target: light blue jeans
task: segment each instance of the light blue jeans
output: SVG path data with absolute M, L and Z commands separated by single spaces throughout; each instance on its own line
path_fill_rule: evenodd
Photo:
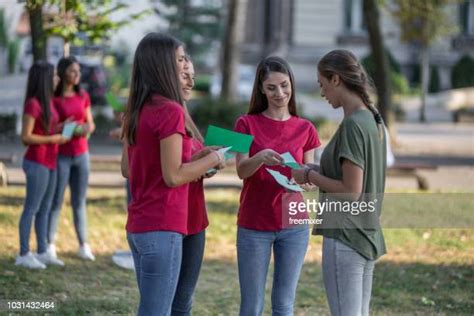
M 350 247 L 335 239 L 323 237 L 323 256 L 322 260 L 323 276 L 328 302 L 332 316 L 365 316 L 369 315 L 369 307 L 371 295 L 374 265 L 375 261 L 366 259 Z
M 51 170 L 40 164 L 29 160 L 23 159 L 23 169 L 26 175 L 26 194 L 23 212 L 20 219 L 19 226 L 20 250 L 20 255 L 24 255 L 29 252 L 29 242 L 32 223 L 34 217 L 35 223 L 35 227 L 37 242 L 37 253 L 44 253 L 47 249 L 47 238 L 48 218 L 56 185 L 56 179 L 57 175 L 56 170 Z
M 71 201 L 73 212 L 74 225 L 79 243 L 82 246 L 87 240 L 87 226 L 86 203 L 86 199 L 90 167 L 89 156 L 89 152 L 75 157 L 59 155 L 58 160 L 58 179 L 56 191 L 54 195 L 52 209 L 49 217 L 48 232 L 48 243 L 54 243 L 61 209 L 64 197 L 65 188 L 69 182 L 70 187 Z
M 138 316 L 166 316 L 170 315 L 173 301 L 177 287 L 183 252 L 183 235 L 177 232 L 163 231 L 153 231 L 142 233 L 128 233 L 127 237 L 134 261 L 137 281 L 140 295 L 140 300 L 138 312 Z
M 245 316 L 261 315 L 264 308 L 265 286 L 272 250 L 274 255 L 274 270 L 272 292 L 272 315 L 293 315 L 293 311 L 297 285 L 307 248 L 309 236 L 308 226 L 286 229 L 276 232 L 257 231 L 239 227 L 237 237 L 237 248 L 239 276 L 241 296 L 240 315 Z
M 172 311 L 171 315 L 176 316 L 187 316 L 191 315 L 191 312 L 193 300 L 193 295 L 198 279 L 203 259 L 205 244 L 205 231 L 200 232 L 200 233 L 192 235 L 188 235 L 183 238 L 182 257 L 181 267 L 176 291 L 172 306 Z

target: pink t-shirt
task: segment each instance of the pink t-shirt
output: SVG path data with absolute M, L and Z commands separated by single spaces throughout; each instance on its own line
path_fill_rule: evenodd
M 35 119 L 33 134 L 42 135 L 54 134 L 54 131 L 59 121 L 59 117 L 51 101 L 50 106 L 50 132 L 46 133 L 43 126 L 42 117 L 42 109 L 39 102 L 36 98 L 32 98 L 27 100 L 24 107 L 24 114 L 31 116 Z M 24 158 L 28 160 L 36 162 L 52 170 L 56 168 L 56 164 L 58 153 L 58 144 L 39 144 L 35 145 L 28 145 Z
M 80 94 L 75 94 L 74 96 L 56 97 L 53 100 L 61 121 L 64 121 L 70 117 L 79 124 L 86 123 L 86 111 L 91 105 L 89 94 L 86 91 L 82 90 Z M 59 146 L 59 151 L 60 155 L 76 157 L 88 151 L 88 142 L 86 136 L 75 136 L 68 142 Z
M 188 201 L 189 205 L 188 226 L 188 235 L 196 234 L 206 229 L 209 224 L 207 214 L 205 201 L 203 182 L 202 178 L 200 181 L 194 182 L 189 183 L 189 196 Z M 193 155 L 205 147 L 198 139 L 192 138 L 192 155 Z
M 307 120 L 294 116 L 285 121 L 277 121 L 260 114 L 245 115 L 236 120 L 235 131 L 242 133 L 253 135 L 254 139 L 250 149 L 249 158 L 264 149 L 271 149 L 281 154 L 289 151 L 298 163 L 303 164 L 304 153 L 321 145 L 315 126 Z M 291 179 L 291 169 L 287 167 L 262 165 L 252 176 L 244 180 L 244 185 L 241 193 L 238 220 L 238 225 L 245 228 L 263 231 L 278 231 L 287 226 L 282 223 L 282 195 L 287 192 L 285 188 L 279 185 L 265 168 L 275 170 Z
M 150 100 L 145 103 L 141 111 L 135 137 L 135 144 L 128 147 L 129 177 L 131 191 L 133 198 L 128 207 L 128 215 L 126 230 L 131 233 L 139 233 L 151 231 L 170 231 L 187 234 L 188 212 L 188 191 L 189 185 L 185 184 L 174 188 L 168 187 L 164 181 L 161 166 L 160 141 L 174 134 L 179 134 L 183 136 L 182 162 L 189 162 L 191 155 L 191 139 L 185 132 L 185 119 L 183 107 L 173 101 L 155 94 Z

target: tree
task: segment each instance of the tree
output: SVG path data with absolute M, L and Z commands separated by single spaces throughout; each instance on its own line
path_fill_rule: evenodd
M 41 59 L 46 59 L 47 55 L 46 50 L 48 37 L 53 36 L 61 37 L 64 41 L 64 52 L 65 56 L 69 56 L 69 48 L 71 44 L 78 45 L 84 45 L 84 37 L 93 43 L 97 43 L 106 38 L 114 31 L 152 11 L 146 10 L 129 16 L 125 19 L 118 21 L 111 20 L 110 15 L 117 11 L 129 6 L 121 1 L 107 0 L 100 1 L 88 0 L 26 0 L 25 7 L 29 14 L 33 55 L 34 62 Z
M 125 25 L 151 12 L 150 10 L 145 10 L 129 16 L 125 19 L 119 21 L 115 21 L 110 18 L 110 14 L 128 7 L 128 5 L 121 1 L 105 0 L 101 1 L 87 0 L 47 0 L 50 6 L 50 10 L 44 13 L 44 26 L 48 36 L 60 36 L 64 41 L 64 55 L 68 56 L 71 43 L 78 46 L 85 44 L 84 37 L 91 43 L 98 43 L 103 40 L 108 38 L 112 32 Z
M 202 58 L 212 47 L 212 43 L 220 38 L 222 34 L 222 27 L 220 6 L 214 1 L 201 2 L 199 5 L 193 4 L 193 0 L 152 0 L 156 14 L 165 19 L 169 23 L 168 32 L 182 41 L 186 44 L 186 51 L 192 56 L 193 60 L 199 64 Z
M 0 9 L 0 75 L 3 75 L 3 68 L 4 64 L 3 62 L 5 58 L 5 53 L 8 47 L 9 41 L 9 36 L 7 28 L 7 25 L 4 12 L 4 9 Z
M 46 54 L 47 44 L 47 36 L 44 31 L 43 24 L 43 8 L 47 0 L 26 0 L 26 9 L 29 15 L 30 28 L 32 48 L 33 58 L 33 62 L 46 59 L 47 53 Z
M 390 124 L 390 113 L 392 101 L 392 90 L 390 78 L 390 69 L 389 62 L 385 48 L 382 34 L 379 22 L 379 12 L 377 0 L 363 0 L 363 10 L 369 36 L 370 45 L 371 47 L 373 60 L 375 65 L 374 70 L 374 79 L 377 90 L 378 108 L 386 124 Z
M 240 58 L 240 52 L 239 37 L 242 31 L 243 23 L 244 19 L 240 18 L 244 16 L 246 3 L 242 0 L 228 0 L 228 10 L 226 30 L 225 32 L 223 49 L 222 72 L 222 88 L 220 97 L 232 103 L 236 102 L 237 98 L 238 72 L 238 66 Z
M 428 83 L 430 67 L 429 54 L 429 48 L 435 40 L 450 33 L 455 29 L 446 10 L 446 5 L 460 2 L 457 0 L 393 0 L 393 6 L 389 9 L 394 17 L 398 20 L 401 30 L 401 39 L 406 42 L 413 43 L 420 48 L 421 80 L 421 95 L 420 122 L 426 122 L 426 96 L 428 88 Z

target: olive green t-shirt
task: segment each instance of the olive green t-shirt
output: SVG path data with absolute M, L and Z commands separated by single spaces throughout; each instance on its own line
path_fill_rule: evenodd
M 313 230 L 314 234 L 336 239 L 347 245 L 369 260 L 375 260 L 386 252 L 385 243 L 379 221 L 385 183 L 386 153 L 386 144 L 385 135 L 381 139 L 374 116 L 369 110 L 361 109 L 344 118 L 335 134 L 326 147 L 321 158 L 321 174 L 332 179 L 342 180 L 342 160 L 346 158 L 363 169 L 363 186 L 360 201 L 369 202 L 373 200 L 377 201 L 371 212 L 360 213 L 356 216 L 350 213 L 339 212 L 335 215 L 328 212 L 323 213 L 323 224 Z M 320 202 L 341 199 L 320 190 Z

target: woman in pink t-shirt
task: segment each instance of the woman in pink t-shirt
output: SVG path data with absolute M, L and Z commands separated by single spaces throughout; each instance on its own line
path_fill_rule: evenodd
M 314 162 L 314 149 L 321 145 L 315 127 L 308 121 L 297 116 L 293 74 L 286 61 L 278 57 L 267 57 L 258 66 L 248 113 L 238 119 L 234 128 L 238 132 L 253 135 L 254 139 L 248 154 L 238 154 L 236 158 L 237 171 L 240 178 L 245 180 L 241 194 L 238 221 L 237 250 L 241 296 L 240 315 L 260 315 L 263 311 L 266 279 L 271 256 L 273 250 L 275 264 L 272 291 L 272 310 L 274 314 L 292 315 L 296 288 L 308 244 L 309 232 L 307 226 L 291 227 L 283 219 L 284 209 L 282 200 L 286 191 L 284 187 L 280 186 L 266 169 L 274 169 L 291 179 L 291 169 L 283 165 L 281 154 L 289 152 L 299 164 Z M 295 195 L 299 200 L 301 195 Z
M 58 77 L 55 73 L 54 66 L 44 61 L 35 62 L 29 71 L 26 95 L 25 99 L 21 140 L 27 147 L 22 166 L 26 176 L 26 195 L 23 212 L 21 216 L 19 225 L 20 239 L 20 253 L 15 264 L 31 269 L 44 269 L 49 264 L 62 265 L 62 262 L 49 256 L 47 252 L 47 237 L 48 217 L 56 184 L 56 161 L 58 153 L 58 144 L 63 144 L 68 140 L 61 135 L 57 133 L 59 120 L 58 115 L 52 103 L 53 90 L 58 81 Z M 29 250 L 29 243 L 31 227 L 34 218 L 38 248 L 36 257 Z
M 179 74 L 185 67 L 186 60 L 182 44 L 171 36 L 157 33 L 150 33 L 141 40 L 135 53 L 132 74 L 129 100 L 125 115 L 123 128 L 124 144 L 122 156 L 122 174 L 129 178 L 132 198 L 128 208 L 128 215 L 126 227 L 128 240 L 134 259 L 137 281 L 140 294 L 139 315 L 170 315 L 178 282 L 183 254 L 183 239 L 188 233 L 188 203 L 189 183 L 203 176 L 206 171 L 223 163 L 225 159 L 221 153 L 214 151 L 195 161 L 191 161 L 192 151 L 192 123 L 184 108 L 179 79 Z
M 71 204 L 73 211 L 74 224 L 79 245 L 78 256 L 85 260 L 96 260 L 87 241 L 87 230 L 86 199 L 90 166 L 89 159 L 88 136 L 94 131 L 95 127 L 91 110 L 91 104 L 89 94 L 80 88 L 80 80 L 81 76 L 80 65 L 75 57 L 69 56 L 61 59 L 58 63 L 58 73 L 60 81 L 55 91 L 54 104 L 58 112 L 61 121 L 72 121 L 77 124 L 71 141 L 59 147 L 58 166 L 58 183 L 49 220 L 48 239 L 48 251 L 52 256 L 56 257 L 55 239 L 61 207 L 63 202 L 65 188 L 69 184 L 70 188 Z

